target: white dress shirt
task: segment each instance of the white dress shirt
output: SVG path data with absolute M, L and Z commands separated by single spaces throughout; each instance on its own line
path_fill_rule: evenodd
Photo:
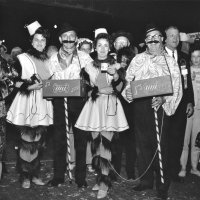
M 173 51 L 172 50 L 165 46 L 165 48 L 169 56 L 170 55 L 172 58 L 173 56 Z M 177 63 L 178 59 L 178 55 L 177 50 L 174 50 L 174 58 L 176 61 Z

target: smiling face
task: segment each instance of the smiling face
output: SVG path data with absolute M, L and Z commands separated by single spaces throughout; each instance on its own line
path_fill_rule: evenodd
M 61 43 L 62 44 L 64 49 L 70 49 L 76 46 L 75 45 L 75 44 L 77 40 L 77 36 L 75 31 L 69 31 L 64 33 L 59 37 L 60 44 Z
M 41 52 L 44 51 L 44 50 L 46 46 L 46 38 L 44 38 L 42 34 L 35 34 L 33 37 L 32 42 L 32 46 L 37 50 Z
M 97 41 L 96 48 L 98 59 L 101 59 L 102 60 L 107 58 L 108 53 L 110 49 L 109 41 L 108 40 L 104 38 L 101 38 Z
M 174 50 L 176 49 L 178 45 L 180 40 L 179 31 L 177 29 L 173 28 L 168 28 L 170 29 L 166 30 L 166 38 L 165 43 L 166 41 L 166 45 L 169 49 Z
M 84 53 L 90 54 L 92 49 L 91 50 L 91 45 L 89 43 L 85 43 L 81 45 L 80 50 L 81 51 L 86 52 Z
M 148 50 L 149 48 L 149 51 L 155 52 L 161 49 L 162 45 L 163 38 L 161 34 L 158 30 L 155 30 L 150 32 L 146 35 L 145 42 L 146 43 Z

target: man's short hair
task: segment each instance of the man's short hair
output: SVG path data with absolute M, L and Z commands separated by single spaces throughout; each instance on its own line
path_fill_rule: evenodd
M 115 41 L 118 37 L 124 37 L 128 39 L 131 44 L 133 42 L 133 38 L 131 33 L 129 32 L 127 32 L 123 30 L 120 30 L 112 34 L 112 39 L 114 43 Z
M 165 32 L 166 34 L 169 29 L 174 29 L 179 31 L 178 27 L 173 25 L 168 26 L 166 29 L 165 27 Z

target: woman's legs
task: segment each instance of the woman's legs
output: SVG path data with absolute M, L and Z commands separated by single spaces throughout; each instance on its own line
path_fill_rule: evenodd
M 186 173 L 186 168 L 188 159 L 189 147 L 192 130 L 193 122 L 193 116 L 189 118 L 188 117 L 187 121 L 185 133 L 184 139 L 184 143 L 182 152 L 180 160 L 181 166 L 181 171 L 179 172 L 179 176 L 181 177 L 185 177 Z
M 87 167 L 89 172 L 94 172 L 93 168 L 92 167 L 92 158 L 91 145 L 91 141 L 87 142 L 86 157 L 86 161 Z
M 200 125 L 199 121 L 200 117 L 200 110 L 195 109 L 194 111 L 193 118 L 193 125 L 191 141 L 191 167 L 192 165 L 191 173 L 200 177 L 200 171 L 196 169 L 198 168 L 197 167 L 198 163 L 200 154 L 200 150 L 199 148 L 195 146 L 195 142 L 197 135 L 200 131 Z
M 22 187 L 25 188 L 30 188 L 30 183 L 31 181 L 37 185 L 44 185 L 44 184 L 38 177 L 40 169 L 40 153 L 42 142 L 42 134 L 46 131 L 45 127 L 40 126 L 35 128 L 28 127 L 24 127 L 20 128 L 21 132 L 21 141 L 20 143 L 18 157 L 19 155 L 19 168 L 20 178 L 22 182 Z
M 93 158 L 93 165 L 94 169 L 98 172 L 97 181 L 97 185 L 92 189 L 98 190 L 97 198 L 99 199 L 104 198 L 107 194 L 108 189 L 111 185 L 111 183 L 109 175 L 110 171 L 111 153 L 111 141 L 113 136 L 113 132 L 110 132 L 104 131 L 102 132 L 93 132 L 92 135 L 93 139 L 92 146 L 92 152 L 95 156 Z

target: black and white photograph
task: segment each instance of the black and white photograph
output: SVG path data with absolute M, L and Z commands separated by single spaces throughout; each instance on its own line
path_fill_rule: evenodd
M 93 200 L 97 199 L 108 200 L 200 200 L 200 0 L 0 0 L 0 200 Z

